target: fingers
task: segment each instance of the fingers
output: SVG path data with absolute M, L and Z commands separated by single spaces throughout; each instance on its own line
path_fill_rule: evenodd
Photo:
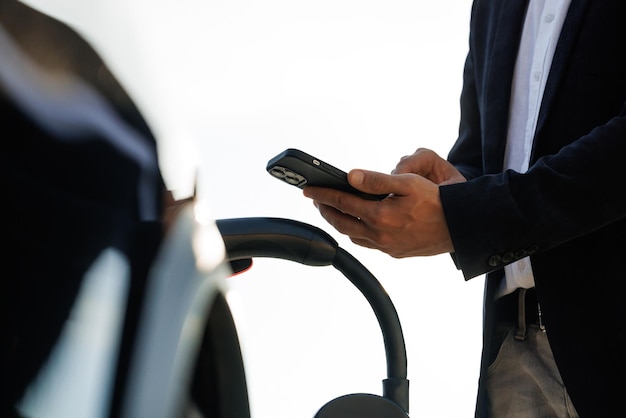
M 349 193 L 327 188 L 309 186 L 304 189 L 304 195 L 314 200 L 315 205 L 324 219 L 341 233 L 348 235 L 353 239 L 372 239 L 372 226 L 379 224 L 387 218 L 383 213 L 387 213 L 392 201 L 402 196 L 415 195 L 424 183 L 431 183 L 415 174 L 391 175 L 363 170 L 352 170 L 348 176 L 350 183 L 356 188 L 364 192 L 378 194 L 389 194 L 389 198 L 379 201 L 366 200 Z M 359 242 L 360 245 L 370 247 L 373 245 Z
M 413 155 L 402 157 L 392 174 L 412 173 L 417 174 L 432 181 L 437 184 L 442 185 L 457 183 L 466 181 L 465 177 L 451 164 L 446 160 L 442 158 L 433 151 L 428 149 L 420 148 Z
M 320 203 L 319 201 L 314 201 L 315 205 L 323 218 L 339 232 L 350 237 L 354 241 L 355 239 L 362 240 L 367 234 L 367 226 L 360 217 L 341 211 L 334 207 Z M 372 244 L 364 245 L 370 247 Z
M 441 158 L 433 151 L 425 148 L 419 148 L 411 155 L 403 156 L 398 163 L 396 167 L 391 173 L 395 174 L 412 173 L 421 175 L 427 177 L 431 172 L 436 160 Z
M 364 211 L 364 206 L 377 202 L 373 201 L 368 201 L 349 193 L 327 188 L 308 186 L 303 191 L 304 196 L 314 200 L 315 204 L 324 218 L 341 232 L 345 233 L 346 228 L 344 225 L 361 217 Z
M 413 174 L 390 175 L 373 171 L 361 170 L 353 170 L 348 173 L 348 179 L 351 185 L 360 191 L 373 194 L 384 194 L 392 196 L 403 196 L 414 194 L 421 184 L 428 181 L 420 176 Z M 319 205 L 324 205 L 335 209 L 342 214 L 357 218 L 371 218 L 377 216 L 381 201 L 369 201 L 352 194 L 327 188 L 309 186 L 304 189 L 304 195 L 314 200 Z

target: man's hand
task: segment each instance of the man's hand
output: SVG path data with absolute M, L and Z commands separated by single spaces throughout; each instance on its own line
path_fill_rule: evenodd
M 442 185 L 458 183 L 466 181 L 465 177 L 451 164 L 446 160 L 442 158 L 433 151 L 425 148 L 419 148 L 411 155 L 402 157 L 392 174 L 398 174 L 409 173 L 418 174 L 430 180 L 438 185 Z
M 407 172 L 411 168 L 424 173 L 437 180 L 445 181 L 459 178 L 452 175 L 453 170 L 439 170 L 435 158 L 424 159 L 411 157 L 407 157 L 399 164 L 401 173 L 389 175 L 365 170 L 352 170 L 348 175 L 348 180 L 352 186 L 362 191 L 377 194 L 391 194 L 382 201 L 369 201 L 347 193 L 331 189 L 310 186 L 305 188 L 304 195 L 312 199 L 323 217 L 340 232 L 349 236 L 354 243 L 365 247 L 378 249 L 394 257 L 425 256 L 454 251 L 440 201 L 438 182 L 434 182 L 423 176 Z M 433 163 L 425 164 L 430 159 Z

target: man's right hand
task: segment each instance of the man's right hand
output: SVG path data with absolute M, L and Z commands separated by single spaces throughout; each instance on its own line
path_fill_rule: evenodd
M 402 157 L 392 174 L 406 174 L 408 173 L 417 174 L 426 178 L 438 185 L 444 185 L 465 182 L 466 178 L 450 163 L 446 160 L 442 158 L 433 151 L 429 149 L 419 148 L 411 155 Z

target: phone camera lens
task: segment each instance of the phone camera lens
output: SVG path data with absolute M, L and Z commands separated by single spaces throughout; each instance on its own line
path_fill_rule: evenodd
M 301 179 L 296 175 L 291 174 L 293 175 L 286 174 L 284 178 L 285 181 L 290 184 L 294 185 L 298 185 L 301 181 Z
M 283 168 L 281 167 L 274 167 L 270 170 L 270 174 L 277 178 L 282 179 L 286 177 L 286 174 Z

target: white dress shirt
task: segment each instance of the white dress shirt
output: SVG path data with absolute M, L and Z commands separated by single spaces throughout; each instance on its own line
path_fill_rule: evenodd
M 557 43 L 571 0 L 530 0 L 526 15 L 513 78 L 507 139 L 504 161 L 504 170 L 509 169 L 522 173 L 528 170 L 538 116 L 545 87 Z M 512 292 L 517 288 L 532 288 L 535 284 L 530 259 L 527 257 L 505 267 L 505 279 L 496 297 L 502 296 Z

